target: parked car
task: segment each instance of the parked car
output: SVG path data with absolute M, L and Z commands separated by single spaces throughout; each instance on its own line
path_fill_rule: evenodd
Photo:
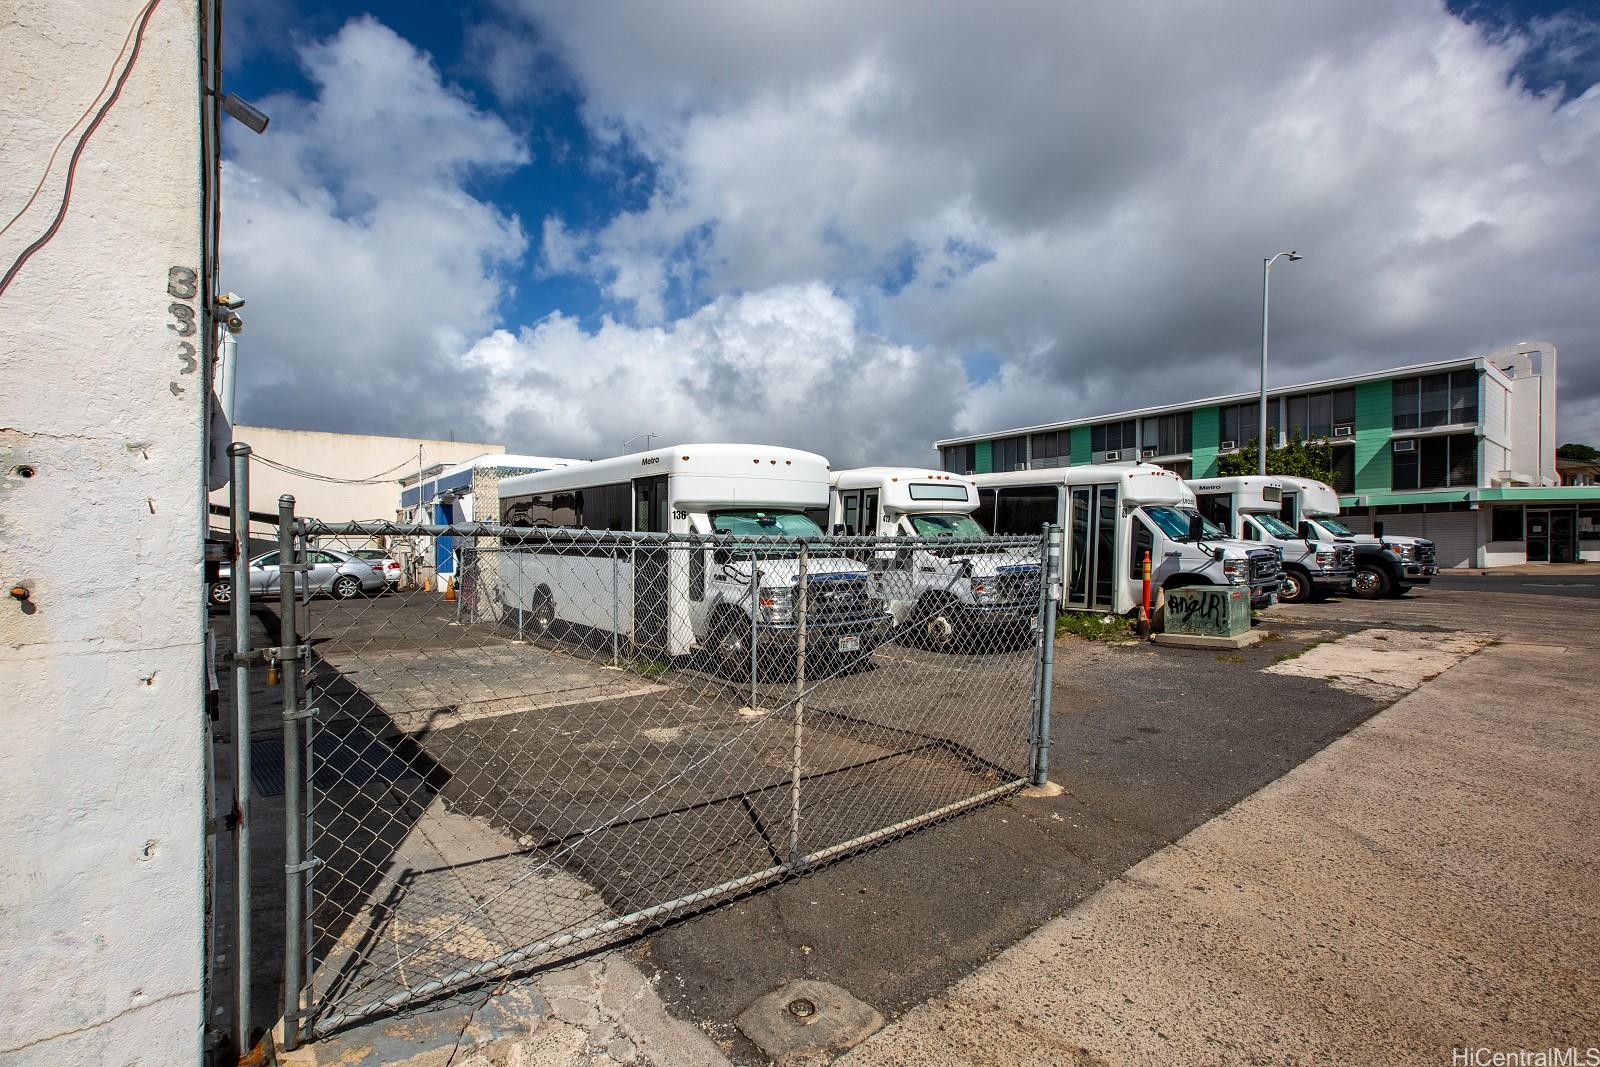
M 402 578 L 403 568 L 399 562 L 385 553 L 383 549 L 360 549 L 353 551 L 352 555 L 367 562 L 381 573 L 388 584 L 392 587 L 398 586 Z
M 312 568 L 294 582 L 297 589 L 306 582 L 314 593 L 325 593 L 339 599 L 347 599 L 363 594 L 375 595 L 383 592 L 387 584 L 383 573 L 372 564 L 347 552 L 323 548 L 307 551 L 305 560 Z M 253 598 L 280 592 L 281 574 L 278 551 L 270 551 L 250 560 L 249 587 Z M 209 602 L 216 607 L 225 607 L 232 602 L 232 582 L 231 565 L 223 563 L 209 593 Z

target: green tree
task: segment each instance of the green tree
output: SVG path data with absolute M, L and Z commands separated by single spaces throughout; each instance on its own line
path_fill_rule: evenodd
M 1588 445 L 1575 443 L 1567 443 L 1559 446 L 1556 454 L 1558 459 L 1563 459 L 1575 462 L 1588 463 L 1600 462 L 1600 450 Z
M 1267 471 L 1269 475 L 1292 476 L 1331 482 L 1333 475 L 1333 450 L 1331 445 L 1323 441 L 1307 441 L 1297 432 L 1291 438 L 1286 447 L 1270 447 L 1267 458 Z M 1219 475 L 1224 477 L 1254 475 L 1258 472 L 1257 440 L 1252 438 L 1245 446 L 1220 458 L 1218 464 Z M 1276 430 L 1268 429 L 1269 442 L 1276 446 Z

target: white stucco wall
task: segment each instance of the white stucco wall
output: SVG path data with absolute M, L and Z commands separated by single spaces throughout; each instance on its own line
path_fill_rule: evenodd
M 234 440 L 249 444 L 255 454 L 301 470 L 348 479 L 364 479 L 399 465 L 399 469 L 381 482 L 362 485 L 338 484 L 298 477 L 259 462 L 251 464 L 250 510 L 275 515 L 279 496 L 287 493 L 296 497 L 296 514 L 331 521 L 395 520 L 402 489 L 399 479 L 408 474 L 415 477 L 419 445 L 425 466 L 464 461 L 488 453 L 505 453 L 504 445 L 271 428 L 242 425 L 234 428 Z M 212 494 L 212 503 L 227 506 L 229 493 L 224 489 Z
M 4 679 L 0 769 L 0 1063 L 19 1065 L 189 1065 L 201 1060 L 204 867 L 204 743 L 201 585 L 203 367 L 188 374 L 170 323 L 169 268 L 202 268 L 197 3 L 168 0 L 156 8 L 126 88 L 82 155 L 65 224 L 0 297 L 0 561 L 5 587 L 28 586 L 33 612 L 0 593 L 0 678 Z M 54 144 L 94 99 L 143 3 L 138 0 L 10 0 L 0 8 L 0 218 L 16 213 L 44 171 Z M 0 241 L 0 271 L 46 228 L 59 203 L 74 135 L 62 149 L 36 204 Z

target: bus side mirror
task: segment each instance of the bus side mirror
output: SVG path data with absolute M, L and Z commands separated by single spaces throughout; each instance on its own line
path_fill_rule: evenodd
M 1302 538 L 1309 541 L 1315 539 L 1315 532 L 1312 527 L 1310 522 L 1302 520 L 1299 524 L 1299 533 Z
M 1384 533 L 1384 522 L 1373 522 L 1373 534 L 1377 539 L 1382 540 Z
M 1192 542 L 1198 542 L 1204 540 L 1204 520 L 1199 514 L 1195 514 L 1190 517 L 1188 535 L 1188 540 Z
M 832 532 L 833 536 L 843 536 L 847 533 L 846 526 L 842 523 L 835 523 L 832 528 Z
M 729 549 L 722 547 L 718 547 L 713 550 L 713 562 L 720 566 L 725 565 L 731 560 L 731 553 Z

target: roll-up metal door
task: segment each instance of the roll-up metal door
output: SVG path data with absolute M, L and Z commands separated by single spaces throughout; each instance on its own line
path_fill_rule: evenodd
M 1479 512 L 1464 512 L 1430 513 L 1426 515 L 1426 537 L 1435 542 L 1437 565 L 1441 568 L 1466 567 L 1475 566 L 1478 540 Z M 1393 532 L 1397 533 L 1406 532 L 1397 528 Z

